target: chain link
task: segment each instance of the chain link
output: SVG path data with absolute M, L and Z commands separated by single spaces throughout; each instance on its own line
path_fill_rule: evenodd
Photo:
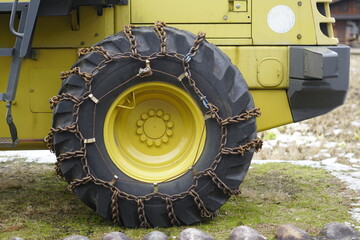
M 195 56 L 202 43 L 205 38 L 205 34 L 200 32 L 197 36 L 187 55 L 166 51 L 166 42 L 167 36 L 164 28 L 166 24 L 158 21 L 154 25 L 154 29 L 160 40 L 160 52 L 153 53 L 151 56 L 143 56 L 138 53 L 136 39 L 132 32 L 132 25 L 125 26 L 124 32 L 130 44 L 130 52 L 112 55 L 101 46 L 80 49 L 78 53 L 79 57 L 83 56 L 92 52 L 97 52 L 103 54 L 104 60 L 99 65 L 94 68 L 91 74 L 81 72 L 79 66 L 61 73 L 60 78 L 65 79 L 73 74 L 80 75 L 85 81 L 85 92 L 80 99 L 67 93 L 56 96 L 50 99 L 51 108 L 54 108 L 59 102 L 68 100 L 74 102 L 73 122 L 70 126 L 64 127 L 51 128 L 49 133 L 44 139 L 49 149 L 54 151 L 53 139 L 55 133 L 68 132 L 75 133 L 81 144 L 81 149 L 77 151 L 63 153 L 57 156 L 56 171 L 61 176 L 60 164 L 64 161 L 76 158 L 80 158 L 83 166 L 83 170 L 86 175 L 83 179 L 76 179 L 69 184 L 68 189 L 73 192 L 75 188 L 90 182 L 108 189 L 112 192 L 111 201 L 111 214 L 114 223 L 121 224 L 118 200 L 123 199 L 130 201 L 135 201 L 137 205 L 137 212 L 140 223 L 140 227 L 151 227 L 146 217 L 144 202 L 149 200 L 155 197 L 159 197 L 165 201 L 169 219 L 173 225 L 180 225 L 173 208 L 173 202 L 185 198 L 190 195 L 193 199 L 202 217 L 212 218 L 217 215 L 217 211 L 213 212 L 209 211 L 205 206 L 199 195 L 195 190 L 198 186 L 199 178 L 206 176 L 211 178 L 211 180 L 224 194 L 233 195 L 240 194 L 239 190 L 230 188 L 216 175 L 215 170 L 222 159 L 223 155 L 234 154 L 244 155 L 245 152 L 254 149 L 258 152 L 261 148 L 262 142 L 259 138 L 252 140 L 246 144 L 235 148 L 226 147 L 227 135 L 227 125 L 249 120 L 249 119 L 260 116 L 260 110 L 257 108 L 252 109 L 238 115 L 224 119 L 220 117 L 218 107 L 208 101 L 206 97 L 196 85 L 195 80 L 191 77 L 190 64 L 191 59 Z M 91 83 L 94 76 L 110 62 L 114 60 L 132 58 L 142 62 L 146 62 L 146 68 L 136 76 L 141 77 L 150 75 L 151 70 L 150 61 L 162 57 L 166 57 L 176 59 L 183 64 L 184 71 L 183 75 L 187 80 L 193 92 L 197 95 L 206 109 L 205 118 L 215 118 L 221 128 L 220 151 L 215 157 L 209 169 L 206 169 L 194 175 L 192 185 L 187 191 L 173 195 L 169 195 L 159 192 L 152 193 L 144 196 L 136 196 L 121 191 L 114 185 L 114 181 L 107 181 L 94 177 L 91 172 L 87 158 L 87 146 L 78 125 L 80 108 L 81 104 L 91 96 Z
M 137 51 L 137 44 L 136 39 L 132 32 L 132 27 L 134 26 L 130 25 L 126 25 L 124 29 L 124 32 L 129 41 L 130 45 L 131 54 L 134 56 L 138 56 L 139 55 Z
M 193 189 L 189 191 L 189 194 L 192 196 L 195 203 L 200 211 L 200 213 L 201 217 L 206 218 L 212 218 L 214 217 L 216 213 L 214 212 L 209 211 L 205 206 L 204 202 L 201 199 L 197 192 Z
M 70 75 L 75 74 L 76 74 L 82 77 L 85 81 L 86 82 L 90 82 L 93 76 L 94 75 L 85 72 L 81 72 L 80 68 L 78 67 L 76 67 L 68 71 L 64 71 L 60 73 L 60 79 L 63 80 L 69 77 Z
M 154 29 L 158 36 L 159 36 L 160 40 L 160 50 L 161 54 L 166 54 L 166 39 L 167 41 L 166 33 L 164 29 L 164 28 L 166 25 L 165 23 L 161 21 L 157 21 L 154 25 Z
M 229 195 L 229 196 L 236 195 L 240 194 L 242 192 L 238 189 L 232 189 L 227 186 L 216 174 L 213 170 L 214 169 L 207 169 L 209 170 L 205 171 L 203 175 L 211 177 L 211 179 L 216 186 L 224 192 L 222 193 Z
M 234 154 L 238 154 L 242 156 L 244 155 L 246 151 L 251 151 L 249 150 L 254 149 L 256 153 L 257 152 L 260 151 L 262 147 L 262 140 L 258 138 L 256 138 L 247 143 L 243 145 L 241 145 L 235 148 L 224 147 L 221 149 L 221 153 L 225 155 Z
M 245 112 L 236 116 L 227 118 L 221 121 L 221 125 L 225 125 L 233 123 L 238 123 L 242 121 L 246 121 L 252 118 L 256 117 L 260 117 L 261 115 L 260 109 L 258 108 L 253 108 L 255 109 L 245 111 Z
M 119 190 L 115 189 L 113 192 L 111 199 L 111 207 L 113 223 L 116 224 L 121 225 L 120 215 L 119 212 L 118 200 L 120 193 L 119 195 Z
M 62 95 L 57 95 L 51 98 L 50 98 L 49 102 L 50 104 L 50 108 L 53 109 L 60 101 L 64 101 L 67 100 L 71 101 L 75 103 L 80 103 L 80 100 L 71 94 L 65 93 L 60 94 Z
M 136 202 L 138 206 L 138 207 L 137 211 L 140 222 L 140 227 L 143 228 L 147 228 L 151 227 L 146 218 L 144 206 L 143 200 L 141 199 L 137 199 Z
M 80 57 L 92 52 L 97 52 L 103 55 L 103 57 L 107 60 L 112 60 L 113 58 L 113 56 L 106 50 L 103 47 L 99 46 L 92 46 L 94 47 L 86 48 L 80 48 L 78 52 L 78 57 Z
M 166 197 L 166 206 L 168 214 L 168 216 L 170 220 L 173 225 L 178 225 L 179 227 L 180 223 L 179 221 L 176 217 L 176 215 L 174 211 L 173 205 L 173 201 L 170 197 Z

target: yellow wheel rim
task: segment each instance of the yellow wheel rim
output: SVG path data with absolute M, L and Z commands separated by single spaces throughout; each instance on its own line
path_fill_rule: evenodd
M 204 147 L 206 136 L 205 122 L 202 112 L 190 95 L 183 90 L 171 84 L 160 82 L 150 82 L 136 85 L 128 89 L 118 96 L 110 108 L 106 116 L 104 127 L 104 140 L 106 148 L 112 160 L 121 171 L 133 178 L 144 182 L 157 183 L 171 180 L 180 176 L 196 163 L 200 156 Z

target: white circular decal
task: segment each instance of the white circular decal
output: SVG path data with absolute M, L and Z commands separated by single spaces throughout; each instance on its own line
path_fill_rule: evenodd
M 283 5 L 279 5 L 274 7 L 269 11 L 267 18 L 267 22 L 269 26 L 274 32 L 279 33 L 285 33 L 291 30 L 295 23 L 295 15 L 291 8 L 287 6 Z

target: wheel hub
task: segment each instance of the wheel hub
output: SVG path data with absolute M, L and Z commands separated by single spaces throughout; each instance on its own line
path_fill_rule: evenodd
M 200 157 L 205 144 L 206 133 L 203 115 L 196 103 L 187 92 L 171 84 L 160 82 L 149 82 L 136 85 L 126 90 L 118 96 L 110 107 L 106 116 L 104 127 L 104 140 L 106 148 L 112 161 L 116 164 L 119 169 L 132 178 L 145 182 L 156 183 L 176 178 L 185 173 L 189 168 L 195 164 Z
M 172 121 L 170 121 L 170 115 L 166 113 L 161 109 L 155 110 L 150 108 L 146 113 L 142 113 L 140 118 L 137 122 L 137 128 L 136 132 L 139 136 L 139 140 L 145 143 L 149 146 L 156 145 L 154 146 L 161 147 L 162 143 L 166 143 L 169 141 L 169 137 L 171 137 L 173 133 L 172 129 L 174 125 Z

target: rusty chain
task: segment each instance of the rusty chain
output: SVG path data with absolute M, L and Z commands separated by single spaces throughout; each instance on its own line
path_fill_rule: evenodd
M 236 116 L 227 118 L 221 121 L 221 125 L 225 125 L 233 123 L 237 123 L 248 120 L 255 117 L 260 117 L 261 115 L 260 109 L 258 108 L 253 108 L 255 109 L 248 110 L 243 113 L 240 114 Z
M 132 32 L 132 27 L 134 27 L 130 25 L 126 25 L 124 29 L 124 32 L 129 41 L 130 45 L 131 53 L 133 56 L 137 56 L 139 55 L 137 51 L 137 44 L 136 39 Z
M 63 80 L 67 78 L 71 75 L 75 74 L 81 76 L 86 82 L 90 82 L 93 76 L 90 74 L 85 72 L 81 72 L 80 68 L 78 67 L 76 67 L 68 71 L 64 71 L 60 73 L 60 79 Z
M 111 198 L 111 205 L 112 219 L 114 224 L 122 225 L 121 224 L 120 215 L 119 210 L 118 201 L 120 194 L 119 195 L 119 190 L 115 189 L 117 190 L 114 190 Z
M 103 55 L 106 60 L 112 60 L 113 58 L 113 56 L 107 51 L 102 47 L 100 46 L 92 46 L 94 47 L 87 48 L 83 48 L 79 49 L 78 53 L 78 57 L 81 57 L 89 53 L 93 52 L 97 52 Z
M 220 118 L 218 107 L 208 101 L 206 97 L 196 85 L 195 80 L 191 77 L 190 64 L 191 59 L 195 56 L 202 43 L 205 38 L 205 34 L 201 32 L 197 35 L 193 45 L 189 50 L 188 54 L 184 55 L 173 52 L 167 52 L 166 47 L 166 33 L 164 28 L 166 24 L 162 22 L 155 22 L 154 29 L 160 40 L 160 52 L 152 54 L 151 56 L 143 56 L 138 53 L 136 39 L 132 32 L 132 25 L 125 26 L 124 31 L 125 35 L 129 41 L 130 48 L 130 52 L 112 55 L 102 47 L 98 46 L 80 49 L 78 55 L 80 57 L 92 52 L 96 52 L 102 55 L 104 59 L 98 66 L 94 68 L 91 74 L 83 72 L 77 67 L 61 73 L 59 77 L 63 80 L 74 74 L 79 75 L 85 82 L 85 90 L 82 97 L 78 98 L 68 93 L 59 95 L 50 99 L 50 104 L 53 109 L 59 102 L 68 100 L 74 102 L 74 110 L 73 115 L 74 121 L 71 125 L 64 128 L 59 127 L 55 128 L 51 128 L 49 133 L 44 139 L 49 149 L 55 151 L 53 143 L 54 134 L 64 132 L 73 132 L 79 140 L 82 146 L 80 150 L 76 151 L 63 153 L 58 155 L 55 169 L 58 175 L 62 176 L 60 169 L 61 162 L 69 159 L 80 158 L 86 176 L 80 179 L 76 179 L 69 184 L 68 189 L 73 192 L 76 187 L 90 183 L 103 186 L 112 192 L 111 201 L 111 215 L 114 223 L 121 225 L 120 214 L 118 203 L 118 198 L 134 201 L 137 205 L 137 212 L 140 223 L 140 227 L 151 227 L 146 217 L 144 202 L 149 200 L 154 197 L 159 197 L 165 201 L 169 219 L 173 225 L 180 225 L 173 207 L 173 202 L 177 200 L 182 199 L 190 195 L 198 208 L 202 217 L 213 218 L 218 213 L 208 210 L 198 194 L 195 190 L 198 184 L 198 179 L 202 177 L 210 177 L 213 184 L 223 191 L 224 194 L 231 195 L 236 195 L 240 193 L 240 190 L 230 188 L 216 175 L 215 170 L 222 159 L 223 155 L 234 154 L 244 155 L 246 151 L 260 151 L 263 142 L 257 138 L 241 146 L 234 148 L 226 147 L 227 133 L 227 125 L 249 120 L 249 119 L 260 116 L 260 110 L 256 108 L 246 111 L 235 116 L 224 119 Z M 80 105 L 91 96 L 91 83 L 94 75 L 95 75 L 110 62 L 116 59 L 125 59 L 130 57 L 146 63 L 149 69 L 143 69 L 145 75 L 137 74 L 138 78 L 151 75 L 150 61 L 160 57 L 167 57 L 176 59 L 183 63 L 184 75 L 192 89 L 207 110 L 205 113 L 205 120 L 208 118 L 214 118 L 218 123 L 221 129 L 221 135 L 219 152 L 215 157 L 209 169 L 204 170 L 196 173 L 193 178 L 193 184 L 187 191 L 173 195 L 169 195 L 159 192 L 154 193 L 143 196 L 136 196 L 121 191 L 113 185 L 116 181 L 107 181 L 94 177 L 91 172 L 87 159 L 86 144 L 78 125 Z
M 260 150 L 262 146 L 262 140 L 258 138 L 256 138 L 247 143 L 243 145 L 241 145 L 235 148 L 224 147 L 221 149 L 221 153 L 225 155 L 233 154 L 233 155 L 235 154 L 243 156 L 247 150 L 248 151 L 249 151 L 254 148 L 255 152 L 261 151 Z
M 50 107 L 52 110 L 60 101 L 64 101 L 67 100 L 71 101 L 75 103 L 80 103 L 80 100 L 74 96 L 70 94 L 66 93 L 62 93 L 61 95 L 57 95 L 49 99 Z
M 137 213 L 138 213 L 138 217 L 140 222 L 140 227 L 142 228 L 146 228 L 151 227 L 146 218 L 144 206 L 143 200 L 141 199 L 137 199 L 136 202 L 138 206 Z
M 213 170 L 214 169 L 210 169 L 206 171 L 205 170 L 204 176 L 209 176 L 213 182 L 218 188 L 222 190 L 224 194 L 226 194 L 230 196 L 235 195 L 237 195 L 241 193 L 240 189 L 232 189 L 227 186 L 216 174 Z
M 175 214 L 173 206 L 172 199 L 168 197 L 166 197 L 166 208 L 168 212 L 168 216 L 170 220 L 173 225 L 178 225 L 179 227 L 180 223 L 179 221 L 176 217 L 176 214 Z
M 157 21 L 154 25 L 154 29 L 158 36 L 159 36 L 160 40 L 160 51 L 162 54 L 166 54 L 166 39 L 167 41 L 166 33 L 164 29 L 164 28 L 166 25 L 165 23 L 161 21 Z
M 217 214 L 214 212 L 212 212 L 206 208 L 204 203 L 201 199 L 198 193 L 193 189 L 192 188 L 189 192 L 190 195 L 192 196 L 195 203 L 200 211 L 200 213 L 201 217 L 206 218 L 212 218 Z

